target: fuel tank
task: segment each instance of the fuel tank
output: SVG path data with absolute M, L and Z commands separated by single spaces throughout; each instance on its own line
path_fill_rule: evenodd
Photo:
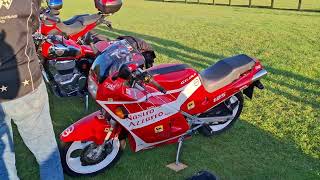
M 82 52 L 81 46 L 74 42 L 75 41 L 65 39 L 61 36 L 57 35 L 51 35 L 53 36 L 48 36 L 48 37 L 47 41 L 42 44 L 42 54 L 45 58 L 50 59 L 60 59 L 77 58 L 81 56 Z
M 185 64 L 162 64 L 148 69 L 148 72 L 154 77 L 155 81 L 156 81 L 168 91 L 173 90 L 177 90 L 182 88 L 188 84 L 192 79 L 198 75 L 198 72 L 187 65 Z

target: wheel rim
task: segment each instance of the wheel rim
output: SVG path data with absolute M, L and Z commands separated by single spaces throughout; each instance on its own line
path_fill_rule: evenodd
M 229 100 L 231 105 L 232 104 L 239 103 L 233 108 L 232 113 L 232 118 L 229 118 L 231 119 L 222 124 L 218 124 L 212 125 L 209 126 L 213 132 L 219 131 L 223 129 L 227 126 L 233 121 L 235 117 L 238 112 L 240 104 L 239 100 L 236 96 L 232 96 Z
M 81 160 L 80 161 L 80 156 L 75 158 L 70 156 L 72 153 L 78 150 L 82 150 L 84 149 L 88 146 L 94 142 L 87 142 L 83 143 L 80 141 L 73 142 L 69 148 L 66 154 L 66 163 L 71 170 L 77 173 L 83 174 L 87 174 L 96 172 L 104 168 L 113 162 L 119 152 L 120 146 L 120 142 L 117 138 L 113 140 L 112 150 L 102 161 L 96 164 L 92 165 L 87 165 L 83 166 Z

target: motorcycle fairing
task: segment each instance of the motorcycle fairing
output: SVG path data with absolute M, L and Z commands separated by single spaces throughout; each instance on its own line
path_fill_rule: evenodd
M 165 95 L 159 92 L 149 94 L 135 101 L 97 101 L 112 117 L 114 119 L 119 123 L 127 130 L 128 130 L 135 141 L 136 148 L 133 148 L 136 152 L 140 150 L 160 144 L 177 138 L 183 134 L 181 133 L 173 137 L 168 138 L 161 141 L 153 142 L 147 142 L 137 135 L 134 131 L 141 128 L 149 126 L 152 124 L 162 121 L 166 121 L 169 118 L 179 113 L 181 105 L 185 103 L 189 97 L 193 95 L 196 90 L 200 88 L 202 84 L 201 85 L 200 77 L 196 76 L 195 78 L 182 88 L 168 91 L 166 94 L 170 94 L 180 92 L 176 100 L 169 103 L 163 104 L 157 107 L 150 108 L 146 110 L 141 111 L 129 114 L 128 118 L 122 119 L 117 116 L 113 112 L 108 106 L 118 104 L 124 105 L 129 104 L 133 104 L 140 103 L 146 101 L 150 97 L 160 96 Z M 130 117 L 134 117 L 138 116 L 132 120 Z M 185 121 L 186 125 L 188 123 Z M 183 132 L 187 131 L 187 129 Z
M 101 144 L 104 142 L 106 135 L 106 130 L 110 128 L 112 126 L 104 119 L 99 119 L 100 112 L 98 111 L 97 111 L 83 118 L 70 126 L 63 131 L 60 135 L 60 140 L 63 142 L 84 141 L 93 141 L 97 144 Z

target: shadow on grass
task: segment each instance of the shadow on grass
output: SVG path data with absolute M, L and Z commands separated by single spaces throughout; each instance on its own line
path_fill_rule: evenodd
M 199 170 L 204 167 L 210 167 L 211 163 L 215 164 L 212 170 L 218 170 L 223 173 L 218 175 L 226 177 L 221 178 L 224 179 L 247 179 L 276 179 L 315 179 L 319 178 L 320 166 L 319 160 L 307 155 L 301 150 L 296 147 L 295 143 L 285 138 L 283 139 L 277 139 L 271 134 L 243 120 L 237 122 L 231 130 L 220 136 L 212 137 L 214 138 L 208 140 L 201 137 L 197 138 L 197 142 L 202 143 L 200 148 L 199 144 L 194 142 L 190 142 L 190 145 L 186 142 L 186 146 L 192 146 L 189 151 L 187 147 L 184 150 L 189 152 L 183 157 L 193 157 L 185 161 L 189 164 L 199 166 Z
M 232 5 L 219 3 L 212 4 L 214 3 L 196 2 L 198 1 L 190 2 L 183 1 L 167 0 L 166 1 L 160 0 L 144 0 L 147 1 L 157 2 L 174 3 L 190 4 L 205 5 L 212 5 L 223 6 L 240 7 L 244 7 L 249 8 L 249 5 L 242 5 L 230 4 Z M 316 9 L 302 9 L 298 10 L 296 7 L 296 9 L 292 8 L 279 8 L 275 7 L 271 8 L 271 6 L 253 5 L 251 5 L 251 8 L 255 8 L 270 9 L 278 10 L 291 11 L 311 12 L 320 12 L 320 10 Z
M 279 85 L 288 89 L 297 91 L 300 93 L 298 94 L 293 94 L 288 91 L 283 90 L 270 87 L 267 87 L 267 90 L 269 90 L 273 93 L 278 95 L 283 96 L 287 99 L 294 102 L 300 102 L 306 105 L 309 105 L 316 109 L 320 109 L 320 102 L 316 100 L 318 99 L 312 97 L 316 97 L 317 94 L 320 94 L 320 81 L 318 80 L 309 78 L 302 75 L 291 72 L 290 71 L 277 69 L 270 66 L 266 66 L 266 68 L 269 72 L 270 75 L 265 78 L 265 80 L 266 80 Z M 309 98 L 301 97 L 299 94 L 303 94 L 307 94 Z M 310 90 L 310 85 L 317 87 L 318 88 L 311 89 Z M 296 85 L 288 83 L 291 81 L 295 81 Z
M 113 30 L 115 31 L 107 31 L 100 28 L 95 31 L 99 33 L 103 34 L 109 37 L 113 37 L 115 38 L 119 36 L 125 35 L 129 35 L 141 38 L 145 40 L 152 45 L 152 46 L 156 51 L 157 54 L 161 54 L 165 55 L 171 59 L 174 60 L 178 60 L 197 66 L 194 68 L 200 68 L 202 69 L 207 67 L 212 64 L 213 64 L 214 60 L 222 59 L 225 56 L 212 53 L 201 51 L 181 44 L 177 42 L 156 37 L 148 35 L 122 30 L 116 29 Z
M 318 160 L 305 154 L 295 146 L 294 142 L 287 141 L 286 139 L 277 139 L 271 134 L 249 123 L 245 120 L 239 120 L 229 131 L 211 138 L 204 137 L 200 135 L 196 135 L 185 141 L 182 149 L 181 162 L 187 164 L 189 168 L 177 173 L 165 167 L 168 164 L 174 162 L 176 150 L 176 144 L 164 146 L 136 153 L 132 152 L 127 148 L 117 164 L 106 172 L 94 177 L 97 179 L 107 179 L 111 177 L 114 179 L 127 179 L 130 173 L 130 179 L 148 180 L 157 179 L 184 179 L 201 170 L 208 170 L 215 173 L 222 179 L 304 179 L 319 179 L 320 165 Z
M 173 162 L 175 157 L 176 145 L 171 145 L 137 153 L 130 152 L 128 147 L 119 162 L 112 168 L 106 172 L 99 175 L 94 179 L 127 179 L 129 173 L 131 179 L 183 179 L 200 170 L 207 169 L 216 173 L 222 179 L 319 179 L 320 173 L 320 161 L 317 159 L 305 154 L 302 150 L 298 148 L 291 138 L 276 139 L 272 134 L 261 129 L 249 123 L 244 118 L 236 123 L 233 128 L 221 135 L 215 136 L 212 138 L 207 138 L 197 135 L 184 143 L 181 160 L 189 166 L 186 170 L 176 173 L 166 168 L 165 165 Z M 152 44 L 157 52 L 170 58 L 190 64 L 197 68 L 204 68 L 222 58 L 223 56 L 198 50 L 173 41 L 147 35 L 121 30 L 116 30 L 113 32 L 108 32 L 101 29 L 97 31 L 111 37 L 116 37 L 120 35 L 131 35 L 143 38 Z M 64 99 L 64 103 L 61 103 L 61 99 L 57 98 L 50 94 L 51 115 L 54 121 L 54 126 L 56 134 L 60 133 L 64 128 L 68 126 L 74 121 L 84 115 L 82 103 L 73 98 L 69 99 Z M 307 87 L 309 83 L 319 86 L 319 81 L 288 71 L 266 66 L 267 70 L 270 72 L 269 77 L 264 80 L 280 84 L 282 86 L 299 91 L 309 93 L 316 93 L 315 89 L 307 91 L 302 87 Z M 21 163 L 18 170 L 22 172 L 22 177 L 38 177 L 38 172 L 32 169 L 38 170 L 36 162 L 22 161 L 25 157 L 30 157 L 31 153 L 24 147 L 22 148 L 17 148 L 18 160 Z M 299 97 L 284 91 L 267 87 L 267 90 L 272 92 L 278 95 L 287 97 L 291 101 L 302 101 L 307 104 L 320 106 L 310 100 Z M 304 85 L 302 86 L 291 85 L 285 81 L 278 80 L 282 77 L 292 79 Z M 92 102 L 91 111 L 95 110 L 94 102 Z M 18 144 L 22 145 L 21 139 Z M 197 55 L 190 55 L 190 52 Z M 69 176 L 65 179 L 71 179 Z
M 162 54 L 168 57 L 173 60 L 178 60 L 189 64 L 193 67 L 197 69 L 204 69 L 220 59 L 226 58 L 225 56 L 212 53 L 206 52 L 189 47 L 174 41 L 148 35 L 142 34 L 137 33 L 124 30 L 115 29 L 114 31 L 106 31 L 101 28 L 96 30 L 97 32 L 114 38 L 121 35 L 129 35 L 138 37 L 142 38 L 150 43 L 155 49 L 157 53 Z M 310 94 L 315 95 L 320 93 L 320 91 L 313 89 L 308 89 L 309 84 L 316 85 L 320 90 L 320 80 L 311 79 L 302 75 L 298 74 L 285 70 L 278 69 L 270 66 L 265 66 L 269 74 L 264 80 L 277 84 L 287 88 L 292 89 L 304 94 Z M 310 105 L 315 108 L 320 108 L 320 102 L 318 102 L 312 98 L 305 98 L 295 94 L 280 89 L 276 89 L 271 87 L 265 87 L 270 91 L 275 94 L 282 96 L 291 101 L 296 102 L 301 102 L 307 105 Z M 295 81 L 297 85 L 289 84 L 286 80 L 291 80 Z

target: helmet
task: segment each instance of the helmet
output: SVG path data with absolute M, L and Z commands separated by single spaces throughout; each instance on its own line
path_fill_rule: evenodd
M 62 0 L 47 0 L 47 4 L 50 9 L 56 10 L 60 10 L 61 9 L 63 4 Z
M 94 0 L 95 2 L 95 7 L 101 12 L 107 14 L 112 14 L 118 11 L 119 11 L 122 6 L 122 0 Z

